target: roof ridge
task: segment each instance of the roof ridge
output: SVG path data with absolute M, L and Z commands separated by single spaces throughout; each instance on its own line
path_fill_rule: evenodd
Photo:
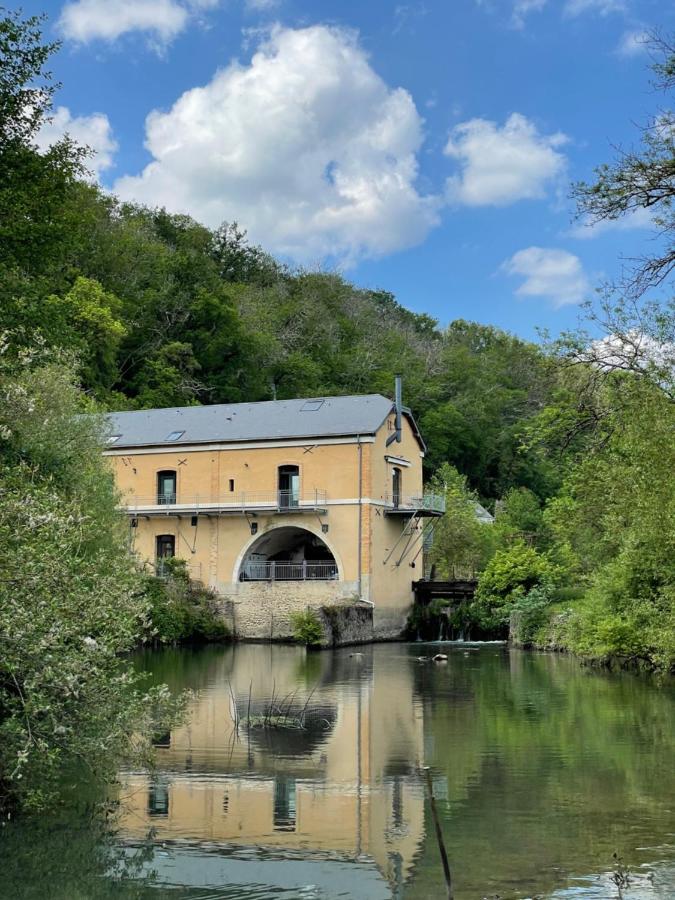
M 305 402 L 313 400 L 338 400 L 357 399 L 380 398 L 392 403 L 393 400 L 380 393 L 369 393 L 367 394 L 330 395 L 313 395 L 273 400 L 245 401 L 225 403 L 217 403 L 169 407 L 153 407 L 141 409 L 117 410 L 110 410 L 104 415 L 112 415 L 157 412 L 184 411 L 191 411 L 203 409 L 214 409 L 218 407 L 251 406 L 255 406 L 264 404 Z

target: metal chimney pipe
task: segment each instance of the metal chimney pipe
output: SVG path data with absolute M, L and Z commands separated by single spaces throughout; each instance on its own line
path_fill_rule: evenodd
M 398 373 L 395 377 L 395 433 L 389 437 L 386 442 L 386 447 L 395 441 L 400 443 L 402 439 L 402 376 Z

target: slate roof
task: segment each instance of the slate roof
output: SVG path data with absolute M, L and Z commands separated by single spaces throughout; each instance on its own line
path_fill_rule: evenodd
M 378 394 L 352 396 L 325 397 L 203 406 L 180 407 L 111 413 L 106 416 L 110 448 L 178 445 L 221 442 L 263 441 L 283 439 L 332 437 L 362 434 L 369 435 L 378 431 L 394 407 L 393 401 Z M 423 442 L 410 411 L 405 412 L 422 447 Z

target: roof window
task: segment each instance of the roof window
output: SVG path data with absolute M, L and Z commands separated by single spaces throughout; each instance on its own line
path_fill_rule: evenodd
M 106 443 L 110 445 L 115 443 L 120 439 L 121 435 L 119 434 L 113 434 L 115 435 L 111 435 L 107 438 Z
M 300 411 L 316 411 L 322 407 L 324 400 L 323 399 L 318 399 L 314 400 L 307 400 L 301 407 Z
M 166 442 L 171 442 L 179 440 L 185 433 L 185 431 L 172 431 L 165 439 Z

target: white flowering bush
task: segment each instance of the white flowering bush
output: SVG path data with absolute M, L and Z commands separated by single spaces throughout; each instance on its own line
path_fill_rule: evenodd
M 175 712 L 165 688 L 145 693 L 122 654 L 134 647 L 147 626 L 147 608 L 127 546 L 125 527 L 116 510 L 114 482 L 101 453 L 101 437 L 95 417 L 79 415 L 88 408 L 68 362 L 41 349 L 13 357 L 5 342 L 0 348 L 0 809 L 45 807 L 57 799 L 62 772 L 74 762 L 100 779 L 112 776 L 121 759 L 129 754 L 146 754 L 154 727 Z

